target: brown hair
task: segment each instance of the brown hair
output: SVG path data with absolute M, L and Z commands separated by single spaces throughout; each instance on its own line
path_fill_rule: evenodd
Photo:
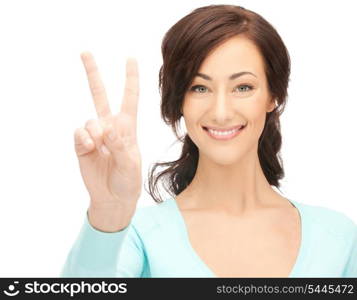
M 171 126 L 175 135 L 183 144 L 180 157 L 176 160 L 168 162 L 159 162 L 154 164 L 148 174 L 149 186 L 149 193 L 157 203 L 164 201 L 156 194 L 158 180 L 163 180 L 165 190 L 172 194 L 177 195 L 189 185 L 195 174 L 198 162 L 199 153 L 197 147 L 186 133 L 182 138 L 178 134 L 178 126 L 180 122 L 181 112 L 184 96 L 201 64 L 210 51 L 228 39 L 239 34 L 251 40 L 258 48 L 263 58 L 265 72 L 268 83 L 268 88 L 272 99 L 276 99 L 277 107 L 267 115 L 263 131 L 259 139 L 258 154 L 261 166 L 269 184 L 279 188 L 279 180 L 284 177 L 283 163 L 279 154 L 282 142 L 279 117 L 285 108 L 290 71 L 290 59 L 289 54 L 281 38 L 273 26 L 258 14 L 240 6 L 230 5 L 210 5 L 195 9 L 172 26 L 165 35 L 162 44 L 163 63 L 159 72 L 159 86 L 161 97 L 161 116 L 166 124 Z M 161 166 L 167 168 L 155 175 L 156 168 Z

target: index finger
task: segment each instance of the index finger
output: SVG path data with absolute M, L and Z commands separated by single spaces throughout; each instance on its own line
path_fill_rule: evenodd
M 137 117 L 137 110 L 139 94 L 139 82 L 138 67 L 136 59 L 132 57 L 128 57 L 126 63 L 126 78 L 125 82 L 124 95 L 122 101 L 121 107 L 121 111 L 135 118 Z
M 111 114 L 111 113 L 105 89 L 102 81 L 100 77 L 98 69 L 93 56 L 90 52 L 81 52 L 81 58 L 83 63 L 87 74 L 88 81 L 94 102 L 98 117 L 100 118 L 104 118 Z

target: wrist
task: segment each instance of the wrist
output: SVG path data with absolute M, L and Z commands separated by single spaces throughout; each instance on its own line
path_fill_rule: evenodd
M 100 206 L 91 204 L 87 211 L 88 219 L 91 226 L 100 231 L 110 233 L 119 231 L 123 229 L 129 225 L 131 220 L 132 214 L 125 211 L 122 207 L 116 206 Z

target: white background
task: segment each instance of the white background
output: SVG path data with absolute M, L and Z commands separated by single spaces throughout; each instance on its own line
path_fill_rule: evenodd
M 96 115 L 80 55 L 81 51 L 88 50 L 94 54 L 109 96 L 112 111 L 117 112 L 120 106 L 124 81 L 126 56 L 135 56 L 139 62 L 140 82 L 140 97 L 138 117 L 139 142 L 143 158 L 143 181 L 147 181 L 148 166 L 156 161 L 178 158 L 180 146 L 171 131 L 160 118 L 160 97 L 158 89 L 158 74 L 161 63 L 161 41 L 166 31 L 181 18 L 197 7 L 210 4 L 236 4 L 259 13 L 275 27 L 282 37 L 291 55 L 292 67 L 288 104 L 281 120 L 283 139 L 282 152 L 286 176 L 282 184 L 284 196 L 308 204 L 325 206 L 342 212 L 357 222 L 356 136 L 357 122 L 356 70 L 357 64 L 355 1 L 280 1 L 118 1 L 0 1 L 0 87 L 1 107 L 0 128 L 1 132 L 0 173 L 0 231 L 1 235 L 0 260 L 0 277 L 57 277 L 82 225 L 89 201 L 87 192 L 81 178 L 75 153 L 73 137 L 74 130 Z M 138 206 L 151 205 L 155 203 L 144 189 Z

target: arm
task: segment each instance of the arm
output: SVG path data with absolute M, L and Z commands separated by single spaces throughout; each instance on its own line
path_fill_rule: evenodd
M 89 222 L 88 213 L 86 213 L 83 225 L 78 237 L 68 255 L 59 277 L 141 277 L 145 266 L 145 257 L 142 243 L 132 222 L 126 227 L 119 231 L 111 233 L 100 231 L 94 228 Z

